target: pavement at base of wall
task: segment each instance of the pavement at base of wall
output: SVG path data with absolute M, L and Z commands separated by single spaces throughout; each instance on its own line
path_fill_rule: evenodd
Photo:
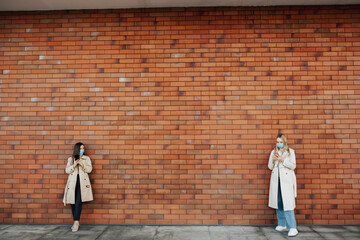
M 360 240 L 360 225 L 298 225 L 299 234 L 295 237 L 288 237 L 286 232 L 277 232 L 272 225 L 217 225 L 213 226 L 201 225 L 109 225 L 81 224 L 78 232 L 72 233 L 70 224 L 8 224 L 4 223 L 0 225 L 0 239 L 9 240 L 14 239 L 18 240 L 59 239 L 110 240 L 240 240 L 244 239 L 255 240 L 260 240 L 271 239 L 278 240 L 282 239 L 311 240 L 331 240 L 335 239 Z

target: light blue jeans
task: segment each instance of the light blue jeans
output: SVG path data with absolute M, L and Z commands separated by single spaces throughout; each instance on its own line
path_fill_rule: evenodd
M 278 226 L 286 226 L 287 229 L 296 228 L 296 222 L 294 212 L 294 210 L 284 211 L 282 197 L 280 184 L 280 180 L 279 178 L 278 193 L 278 209 L 276 209 L 276 213 L 278 222 Z

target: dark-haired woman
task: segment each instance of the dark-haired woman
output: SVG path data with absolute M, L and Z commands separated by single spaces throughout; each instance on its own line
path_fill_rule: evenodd
M 67 184 L 65 188 L 64 196 L 63 200 L 64 206 L 67 204 L 71 204 L 72 213 L 74 222 L 73 226 L 71 228 L 73 232 L 77 232 L 79 228 L 79 224 L 82 206 L 82 202 L 92 201 L 93 197 L 91 185 L 90 180 L 88 174 L 92 171 L 92 167 L 91 160 L 88 156 L 84 155 L 85 151 L 85 145 L 79 142 L 74 145 L 73 153 L 72 157 L 69 157 L 67 163 L 65 173 L 69 174 Z
M 288 236 L 292 237 L 298 234 L 294 212 L 295 206 L 295 199 L 297 195 L 296 178 L 294 171 L 296 167 L 296 162 L 295 151 L 288 147 L 286 138 L 283 134 L 279 134 L 276 139 L 276 145 L 269 158 L 268 167 L 272 172 L 270 181 L 269 200 L 269 207 L 275 208 L 278 222 L 278 226 L 274 229 L 278 231 L 289 231 Z

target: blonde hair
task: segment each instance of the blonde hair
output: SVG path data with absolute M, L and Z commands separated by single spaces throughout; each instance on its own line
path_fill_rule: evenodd
M 280 134 L 277 135 L 276 139 L 279 138 L 284 142 L 284 150 L 288 152 L 289 153 L 290 153 L 289 148 L 287 143 L 287 139 L 286 139 L 285 135 L 280 133 Z M 277 147 L 277 143 L 275 146 L 275 150 L 274 148 L 275 151 L 279 151 L 279 148 Z

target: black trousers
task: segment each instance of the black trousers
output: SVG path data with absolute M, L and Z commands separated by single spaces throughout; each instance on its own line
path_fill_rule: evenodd
M 81 193 L 80 182 L 79 174 L 78 173 L 77 179 L 75 191 L 75 204 L 71 204 L 72 213 L 73 215 L 73 220 L 75 221 L 79 221 L 80 219 L 80 218 L 82 207 Z

